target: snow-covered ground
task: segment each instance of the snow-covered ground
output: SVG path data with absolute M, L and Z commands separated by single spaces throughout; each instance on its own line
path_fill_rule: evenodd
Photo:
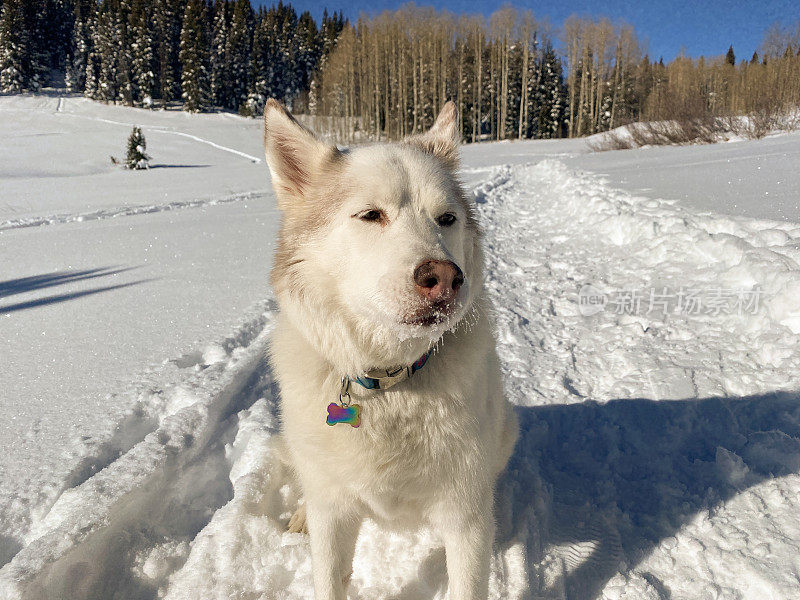
M 102 217 L 116 213 L 123 207 L 169 206 L 176 207 L 188 202 L 214 202 L 238 193 L 269 190 L 269 181 L 255 165 L 263 161 L 259 121 L 228 114 L 191 115 L 178 111 L 147 111 L 100 104 L 78 97 L 48 96 L 0 96 L 1 129 L 3 142 L 0 166 L 3 193 L 0 202 L 0 228 L 16 225 Z M 124 160 L 127 138 L 134 124 L 142 126 L 153 161 L 145 182 L 139 174 L 112 167 L 110 156 Z
M 0 355 L 0 562 L 5 563 L 26 541 L 31 524 L 46 513 L 62 491 L 85 479 L 140 439 L 153 425 L 131 414 L 140 387 L 157 364 L 194 352 L 197 341 L 218 341 L 240 322 L 255 303 L 268 296 L 268 275 L 278 222 L 265 165 L 260 160 L 260 123 L 230 115 L 191 116 L 178 112 L 151 112 L 92 103 L 81 98 L 0 96 Z M 110 164 L 110 153 L 122 157 L 133 122 L 143 126 L 155 168 L 146 172 L 128 172 Z M 169 362 L 154 379 L 162 379 Z
M 800 222 L 800 178 L 796 175 L 800 167 L 800 131 L 751 141 L 735 141 L 710 145 L 678 146 L 667 146 L 586 154 L 570 163 L 581 168 L 607 175 L 612 184 L 632 192 L 660 198 L 676 199 L 691 207 L 725 214 L 793 222 Z
M 787 135 L 754 142 L 588 154 L 582 141 L 513 142 L 464 147 L 464 178 L 475 198 L 487 237 L 490 293 L 495 301 L 499 345 L 509 397 L 518 405 L 523 435 L 497 493 L 498 538 L 490 582 L 492 599 L 797 598 L 800 594 L 800 220 L 798 203 L 800 136 Z M 311 570 L 307 538 L 283 530 L 298 498 L 270 447 L 277 425 L 274 383 L 263 359 L 274 310 L 267 283 L 277 217 L 260 151 L 260 125 L 231 115 L 196 116 L 101 106 L 78 98 L 0 97 L 0 339 L 4 354 L 0 374 L 0 596 L 4 598 L 310 598 Z M 367 522 L 359 538 L 351 598 L 442 599 L 447 581 L 443 549 L 428 531 L 397 535 Z M 209 165 L 131 173 L 113 169 L 106 155 L 121 153 L 132 123 L 142 125 L 155 165 Z

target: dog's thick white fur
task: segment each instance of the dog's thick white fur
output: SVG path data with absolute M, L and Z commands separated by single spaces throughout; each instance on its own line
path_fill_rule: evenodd
M 290 525 L 299 530 L 305 517 L 311 544 L 316 600 L 344 600 L 351 570 L 355 544 L 362 519 L 371 518 L 390 527 L 432 526 L 445 544 L 450 600 L 486 599 L 493 535 L 493 496 L 496 479 L 508 461 L 517 437 L 517 418 L 502 393 L 499 364 L 483 290 L 483 260 L 479 227 L 455 173 L 458 162 L 457 115 L 453 103 L 447 103 L 430 131 L 395 144 L 378 144 L 343 152 L 319 140 L 272 99 L 265 109 L 266 156 L 283 221 L 271 280 L 281 308 L 271 347 L 271 364 L 280 386 L 283 443 L 305 499 L 305 516 L 300 509 Z M 326 425 L 327 405 L 338 401 L 343 376 L 356 377 L 369 371 L 410 365 L 430 349 L 434 349 L 425 367 L 406 380 L 386 390 L 367 390 L 352 384 L 352 401 L 362 406 L 362 426 Z M 443 307 L 427 299 L 415 285 L 415 269 L 428 261 L 456 266 L 464 275 L 453 302 Z

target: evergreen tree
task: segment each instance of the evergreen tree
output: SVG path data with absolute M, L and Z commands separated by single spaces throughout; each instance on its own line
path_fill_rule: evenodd
M 48 16 L 49 0 L 6 0 L 0 6 L 0 91 L 11 92 L 19 92 L 26 89 L 36 91 L 46 82 L 51 58 L 47 53 L 48 43 L 44 36 Z
M 319 59 L 321 45 L 316 25 L 309 13 L 304 13 L 300 20 L 292 7 L 280 2 L 266 11 L 259 11 L 253 36 L 250 78 L 250 93 L 241 113 L 250 115 L 261 114 L 267 97 L 276 97 L 289 105 L 302 92 L 307 89 Z
M 31 65 L 34 70 L 32 74 L 35 81 L 41 84 L 47 83 L 51 69 L 62 71 L 66 68 L 68 59 L 71 54 L 71 41 L 74 24 L 73 15 L 73 4 L 76 0 L 29 0 L 23 3 L 26 7 L 26 28 L 31 44 Z M 28 87 L 34 88 L 36 84 Z
M 317 114 L 318 104 L 320 100 L 321 90 L 321 79 L 320 75 L 324 70 L 329 55 L 334 48 L 337 40 L 345 25 L 345 21 L 341 13 L 335 13 L 330 17 L 326 9 L 324 9 L 318 35 L 320 55 L 317 65 L 312 73 L 309 83 L 309 98 L 308 105 L 309 111 L 313 114 Z
M 49 13 L 49 0 L 28 0 L 22 4 L 25 8 L 25 29 L 28 39 L 28 51 L 24 78 L 28 89 L 32 91 L 38 91 L 48 80 L 51 61 L 49 53 L 48 24 L 51 17 Z
M 320 59 L 322 45 L 315 21 L 309 12 L 305 11 L 301 14 L 296 27 L 295 73 L 298 92 L 307 89 Z
M 96 5 L 95 0 L 76 0 L 74 6 L 74 16 L 70 47 L 66 64 L 66 83 L 68 91 L 79 92 L 85 91 L 86 83 L 88 58 L 92 48 L 92 30 L 95 17 Z
M 146 107 L 151 107 L 157 90 L 155 70 L 156 66 L 154 42 L 151 31 L 152 17 L 149 3 L 145 0 L 134 0 L 131 12 L 129 30 L 131 41 L 131 75 L 134 97 L 139 104 Z
M 131 4 L 133 0 L 116 0 L 114 40 L 117 45 L 117 85 L 118 95 L 116 99 L 131 107 L 134 103 L 134 96 L 136 92 L 136 88 L 132 72 L 132 54 L 131 50 L 133 42 L 129 25 L 131 17 Z
M 295 10 L 289 5 L 284 5 L 280 0 L 277 8 L 278 40 L 278 60 L 282 81 L 278 91 L 278 97 L 291 106 L 291 100 L 299 93 L 301 82 L 299 81 L 302 65 L 298 65 L 299 59 L 298 21 Z
M 605 82 L 603 86 L 603 94 L 595 131 L 608 131 L 610 128 L 610 122 L 613 100 L 611 86 L 611 82 Z
M 4 0 L 0 14 L 0 92 L 17 93 L 27 87 L 27 75 L 26 70 L 29 59 L 29 40 L 25 24 L 25 17 L 23 0 Z
M 548 139 L 563 137 L 566 133 L 566 118 L 567 96 L 561 60 L 554 51 L 552 45 L 548 44 L 545 48 L 542 58 L 542 76 L 538 94 L 540 101 L 538 105 L 537 124 L 537 137 Z
M 506 84 L 507 85 L 505 97 L 506 105 L 506 109 L 504 121 L 502 125 L 504 132 L 503 138 L 517 137 L 519 130 L 520 106 L 523 95 L 527 94 L 527 86 L 523 89 L 523 79 L 522 75 L 523 59 L 523 49 L 521 44 L 516 44 L 508 49 L 507 79 Z
M 272 43 L 270 51 L 271 74 L 268 85 L 270 95 L 290 104 L 292 100 L 301 90 L 302 66 L 303 57 L 301 56 L 298 32 L 298 21 L 296 13 L 292 7 L 279 2 L 277 6 L 272 7 L 267 13 L 267 21 L 270 32 L 269 36 Z
M 99 76 L 100 64 L 99 55 L 95 45 L 98 23 L 97 15 L 94 14 L 87 26 L 89 31 L 89 48 L 86 59 L 86 68 L 84 80 L 84 96 L 94 99 L 98 99 L 99 87 Z
M 542 86 L 543 68 L 543 61 L 539 49 L 539 40 L 535 36 L 530 49 L 530 55 L 528 63 L 528 70 L 526 76 L 526 88 L 521 90 L 522 82 L 520 80 L 520 94 L 526 94 L 526 109 L 522 112 L 527 113 L 527 118 L 523 113 L 523 123 L 522 138 L 536 138 L 541 137 L 539 133 L 538 113 L 537 111 L 544 101 L 543 95 L 544 91 Z M 513 106 L 515 118 L 518 118 L 519 106 Z M 516 75 L 512 74 L 511 80 L 514 87 L 516 87 Z M 520 63 L 520 73 L 523 67 Z M 520 102 L 518 96 L 516 103 Z
M 217 106 L 226 107 L 230 106 L 228 91 L 228 83 L 229 79 L 227 70 L 226 53 L 229 13 L 229 3 L 225 0 L 216 0 L 213 9 L 212 34 L 209 60 L 210 64 L 209 83 L 211 103 Z
M 730 45 L 725 57 L 725 62 L 731 66 L 735 66 L 735 54 L 732 45 Z
M 243 107 L 248 97 L 249 85 L 251 40 L 251 31 L 253 18 L 252 9 L 249 0 L 236 0 L 234 7 L 231 25 L 226 42 L 225 56 L 226 60 L 226 67 L 229 77 L 229 107 L 234 108 Z
M 319 32 L 321 60 L 328 56 L 335 46 L 337 40 L 345 26 L 346 22 L 341 12 L 334 12 L 332 16 L 328 15 L 327 9 L 324 10 Z
M 283 44 L 282 36 L 283 4 L 272 6 L 265 14 L 261 24 L 267 45 L 264 50 L 266 54 L 263 60 L 268 67 L 265 75 L 265 96 L 284 100 L 284 91 L 286 87 L 288 65 L 286 64 L 285 57 L 281 50 Z
M 0 68 L 4 90 L 36 90 L 46 81 L 49 68 L 64 70 L 67 89 L 101 101 L 151 106 L 154 98 L 160 98 L 163 105 L 183 96 L 188 111 L 202 110 L 213 105 L 260 114 L 266 98 L 272 96 L 289 103 L 299 98 L 298 108 L 308 107 L 307 92 L 319 84 L 314 78 L 326 56 L 331 52 L 346 22 L 340 13 L 324 14 L 320 29 L 308 11 L 299 16 L 291 5 L 281 0 L 269 9 L 260 8 L 256 17 L 249 0 L 0 0 Z
M 273 43 L 269 26 L 269 16 L 261 10 L 257 19 L 253 35 L 251 68 L 250 75 L 251 89 L 242 113 L 248 116 L 254 116 L 262 113 L 267 98 L 273 95 L 270 84 L 274 67 L 274 56 L 272 51 Z
M 74 27 L 75 10 L 73 4 L 77 4 L 77 0 L 47 0 L 47 14 L 44 26 L 45 51 L 48 59 L 48 66 L 54 69 L 65 70 L 71 57 L 72 34 Z
M 87 91 L 93 99 L 111 103 L 117 99 L 119 90 L 119 74 L 118 65 L 119 39 L 118 14 L 110 0 L 105 0 L 100 6 L 92 33 L 93 51 L 92 59 L 94 72 L 92 75 L 96 78 L 96 82 L 90 87 L 89 83 L 90 75 L 87 71 Z
M 179 71 L 180 66 L 179 61 L 180 31 L 180 2 L 176 0 L 155 0 L 154 10 L 159 82 L 159 92 L 162 102 L 162 106 L 166 107 L 167 103 L 177 98 L 180 78 Z
M 138 126 L 134 126 L 132 131 L 128 139 L 125 167 L 134 170 L 141 170 L 149 168 L 149 160 L 152 158 L 146 154 L 146 140 L 141 130 Z
M 208 86 L 207 57 L 207 42 L 205 38 L 204 15 L 204 2 L 200 0 L 189 0 L 186 8 L 180 42 L 180 59 L 182 70 L 181 80 L 184 109 L 189 112 L 197 112 L 207 107 L 209 93 Z

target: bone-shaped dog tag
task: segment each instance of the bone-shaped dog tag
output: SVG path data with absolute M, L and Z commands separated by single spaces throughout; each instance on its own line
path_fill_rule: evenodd
M 359 404 L 354 404 L 347 406 L 341 406 L 336 403 L 332 403 L 327 406 L 328 415 L 326 421 L 327 424 L 332 426 L 341 423 L 348 424 L 354 427 L 359 427 L 361 423 L 361 408 Z

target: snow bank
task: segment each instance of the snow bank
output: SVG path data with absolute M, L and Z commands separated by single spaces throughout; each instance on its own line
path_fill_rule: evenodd
M 800 171 L 797 167 L 800 162 L 800 133 L 794 132 L 763 139 L 732 144 L 717 144 L 676 147 L 667 146 L 584 154 L 564 160 L 568 165 L 607 176 L 610 183 L 634 194 L 657 198 L 674 199 L 693 212 L 704 210 L 718 214 L 742 216 L 753 219 L 768 219 L 800 223 Z
M 0 591 L 3 598 L 38 598 L 147 597 L 157 588 L 158 582 L 181 563 L 192 537 L 205 525 L 215 509 L 226 503 L 232 493 L 226 475 L 225 444 L 236 435 L 236 414 L 268 390 L 274 395 L 273 384 L 264 362 L 273 306 L 268 302 L 232 334 L 206 350 L 198 361 L 183 358 L 184 375 L 169 385 L 169 374 L 142 385 L 138 406 L 132 411 L 153 426 L 128 451 L 82 482 L 64 491 L 27 536 L 26 545 L 0 572 Z M 213 357 L 211 364 L 205 363 L 205 356 Z M 118 435 L 132 434 L 121 430 Z
M 800 542 L 796 475 L 800 448 L 800 404 L 798 400 L 800 356 L 789 297 L 800 278 L 795 252 L 799 231 L 793 225 L 701 214 L 675 203 L 637 197 L 606 187 L 599 178 L 548 160 L 535 167 L 518 170 L 479 205 L 487 223 L 491 268 L 488 285 L 502 301 L 496 302 L 501 355 L 510 397 L 519 405 L 523 432 L 505 484 L 511 486 L 511 530 L 521 537 L 514 520 L 530 523 L 525 534 L 531 596 L 546 598 L 791 598 L 797 595 L 795 558 Z M 742 311 L 715 303 L 717 289 L 750 292 L 759 288 L 761 304 Z M 677 299 L 650 307 L 650 291 L 663 295 L 690 289 L 707 302 L 696 312 L 678 308 Z M 587 311 L 580 294 L 586 285 L 607 300 L 600 311 Z M 639 306 L 619 301 L 618 293 L 640 293 Z
M 608 131 L 594 134 L 586 137 L 586 144 L 594 151 L 603 151 L 647 147 L 656 145 L 704 144 L 713 143 L 736 142 L 759 139 L 770 136 L 780 135 L 797 130 L 800 125 L 800 114 L 796 111 L 784 111 L 771 114 L 761 113 L 744 116 L 718 117 L 699 117 L 682 121 L 669 120 L 665 121 L 636 122 L 617 127 Z

